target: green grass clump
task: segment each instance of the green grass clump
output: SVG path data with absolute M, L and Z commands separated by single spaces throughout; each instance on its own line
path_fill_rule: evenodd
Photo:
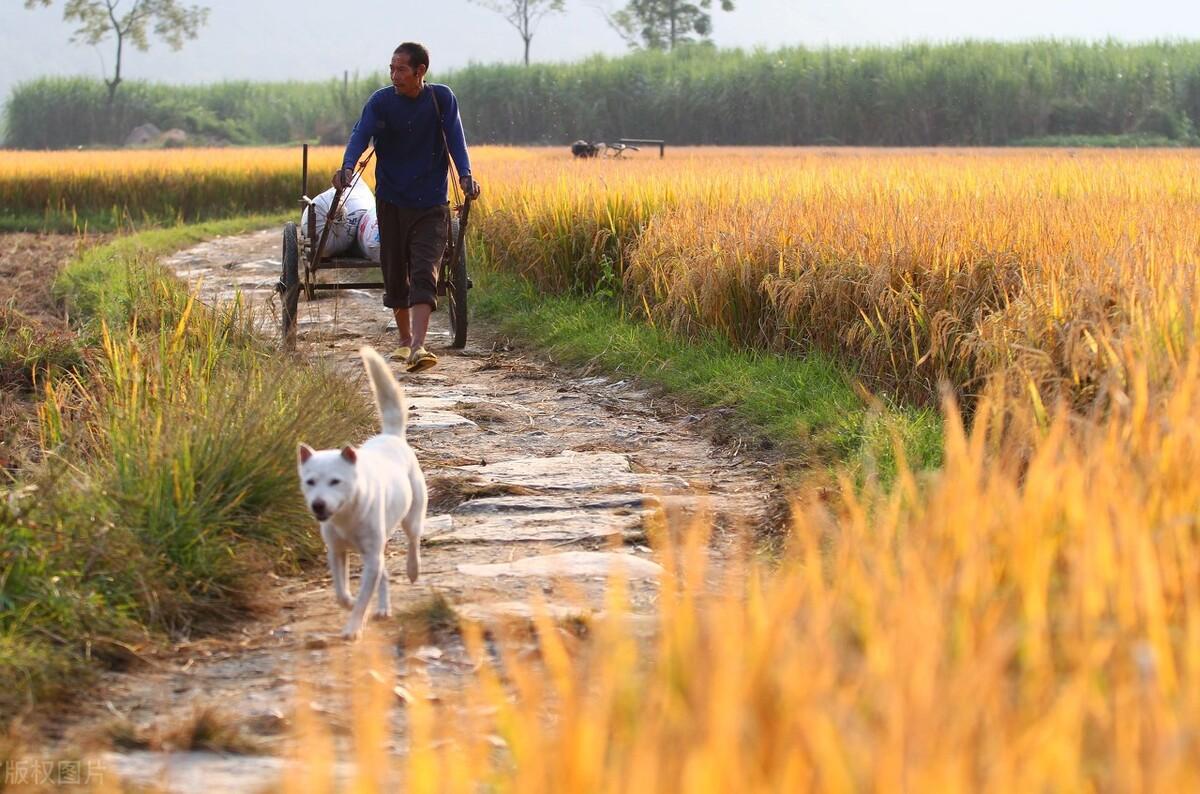
M 45 458 L 0 497 L 0 643 L 11 652 L 0 654 L 0 719 L 0 723 L 25 706 L 51 696 L 89 669 L 88 657 L 106 642 L 145 644 L 163 636 L 201 631 L 261 605 L 257 582 L 267 570 L 290 570 L 319 556 L 320 541 L 297 493 L 295 447 L 300 438 L 324 446 L 363 436 L 373 424 L 372 408 L 356 387 L 328 370 L 280 355 L 252 334 L 252 309 L 241 304 L 216 312 L 197 303 L 156 261 L 158 255 L 207 235 L 247 227 L 244 222 L 164 230 L 121 240 L 88 253 L 67 269 L 57 287 L 79 314 L 85 342 L 94 342 L 82 370 L 48 383 L 40 409 Z
M 849 467 L 858 474 L 875 473 L 887 479 L 895 473 L 895 441 L 900 442 L 911 465 L 921 469 L 938 466 L 941 455 L 941 422 L 936 412 L 890 404 L 877 398 L 866 399 L 852 386 L 852 377 L 820 353 L 786 356 L 737 348 L 715 335 L 689 340 L 627 317 L 613 301 L 595 296 L 542 294 L 523 279 L 484 266 L 475 273 L 478 288 L 472 292 L 472 309 L 499 323 L 502 330 L 534 343 L 567 364 L 594 364 L 611 372 L 631 375 L 707 407 L 728 407 L 736 419 L 728 431 L 757 435 L 769 444 L 779 444 L 793 462 L 809 467 Z
M 157 228 L 117 238 L 108 244 L 86 251 L 62 273 L 55 283 L 55 295 L 65 303 L 70 314 L 95 332 L 101 320 L 116 328 L 128 325 L 137 317 L 147 318 L 155 315 L 161 307 L 163 284 L 171 282 L 160 269 L 156 270 L 160 278 L 147 278 L 145 267 L 154 265 L 155 258 L 217 236 L 234 235 L 282 224 L 293 217 L 289 214 L 255 215 L 199 224 Z M 179 295 L 178 287 L 168 286 L 166 291 Z

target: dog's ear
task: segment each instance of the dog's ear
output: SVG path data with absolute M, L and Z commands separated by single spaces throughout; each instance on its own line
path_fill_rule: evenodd
M 305 444 L 301 443 L 298 448 L 298 452 L 299 462 L 302 464 L 310 459 L 314 453 L 314 449 Z
M 357 457 L 355 449 L 350 446 L 346 446 L 341 451 L 341 457 L 348 462 L 352 464 L 356 463 Z

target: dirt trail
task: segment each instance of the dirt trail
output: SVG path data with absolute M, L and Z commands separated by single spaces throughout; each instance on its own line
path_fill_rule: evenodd
M 411 404 L 410 437 L 434 490 L 420 581 L 411 586 L 404 575 L 403 533 L 389 545 L 393 608 L 399 614 L 440 594 L 461 613 L 486 621 L 525 614 L 529 593 L 536 592 L 564 616 L 582 609 L 571 589 L 584 595 L 583 611 L 598 608 L 605 574 L 616 564 L 631 573 L 634 610 L 649 612 L 656 595 L 654 555 L 644 540 L 644 522 L 660 503 L 685 512 L 705 505 L 719 515 L 718 526 L 762 521 L 770 495 L 768 464 L 714 447 L 696 427 L 697 420 L 625 380 L 565 375 L 545 364 L 497 346 L 487 330 L 475 323 L 466 351 L 446 350 L 445 311 L 436 314 L 430 344 L 442 361 L 430 373 L 401 377 Z M 230 635 L 185 642 L 128 672 L 107 674 L 75 723 L 64 727 L 64 742 L 86 735 L 117 715 L 146 733 L 181 722 L 204 705 L 219 705 L 270 750 L 266 756 L 203 753 L 112 752 L 103 757 L 104 768 L 125 779 L 181 791 L 247 790 L 270 784 L 280 774 L 300 670 L 328 671 L 345 645 L 336 637 L 345 615 L 335 603 L 327 573 L 321 569 L 303 578 L 277 580 L 272 587 L 282 607 L 271 617 L 234 628 Z M 174 256 L 167 262 L 180 276 L 198 285 L 206 303 L 228 300 L 240 289 L 258 304 L 268 304 L 280 270 L 278 230 L 211 241 Z M 386 352 L 396 343 L 378 292 L 344 291 L 300 305 L 298 354 L 327 358 L 363 384 L 357 349 L 364 341 Z M 373 629 L 394 647 L 397 681 L 421 675 L 445 688 L 470 669 L 461 646 L 452 636 L 417 651 L 403 651 L 403 621 L 374 622 Z M 337 729 L 347 685 L 327 672 L 317 682 L 308 706 Z M 403 707 L 393 709 L 391 751 L 400 755 L 406 747 Z M 264 323 L 263 333 L 277 333 L 273 323 Z

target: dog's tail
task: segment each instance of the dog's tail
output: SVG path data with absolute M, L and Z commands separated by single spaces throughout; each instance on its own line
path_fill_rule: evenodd
M 363 346 L 360 351 L 376 401 L 380 415 L 382 433 L 405 437 L 407 408 L 403 390 L 396 380 L 384 359 L 371 346 Z

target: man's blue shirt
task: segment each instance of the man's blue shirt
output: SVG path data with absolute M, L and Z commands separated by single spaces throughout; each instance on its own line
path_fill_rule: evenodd
M 412 208 L 429 208 L 447 204 L 447 179 L 449 163 L 442 132 L 443 128 L 450 151 L 460 175 L 470 174 L 471 169 L 456 98 L 448 86 L 428 83 L 415 100 L 400 94 L 391 86 L 376 91 L 368 100 L 352 133 L 344 155 L 343 168 L 353 168 L 371 140 L 374 139 L 376 163 L 376 194 L 378 198 L 401 207 Z M 441 113 L 441 125 L 435 111 L 434 90 Z

